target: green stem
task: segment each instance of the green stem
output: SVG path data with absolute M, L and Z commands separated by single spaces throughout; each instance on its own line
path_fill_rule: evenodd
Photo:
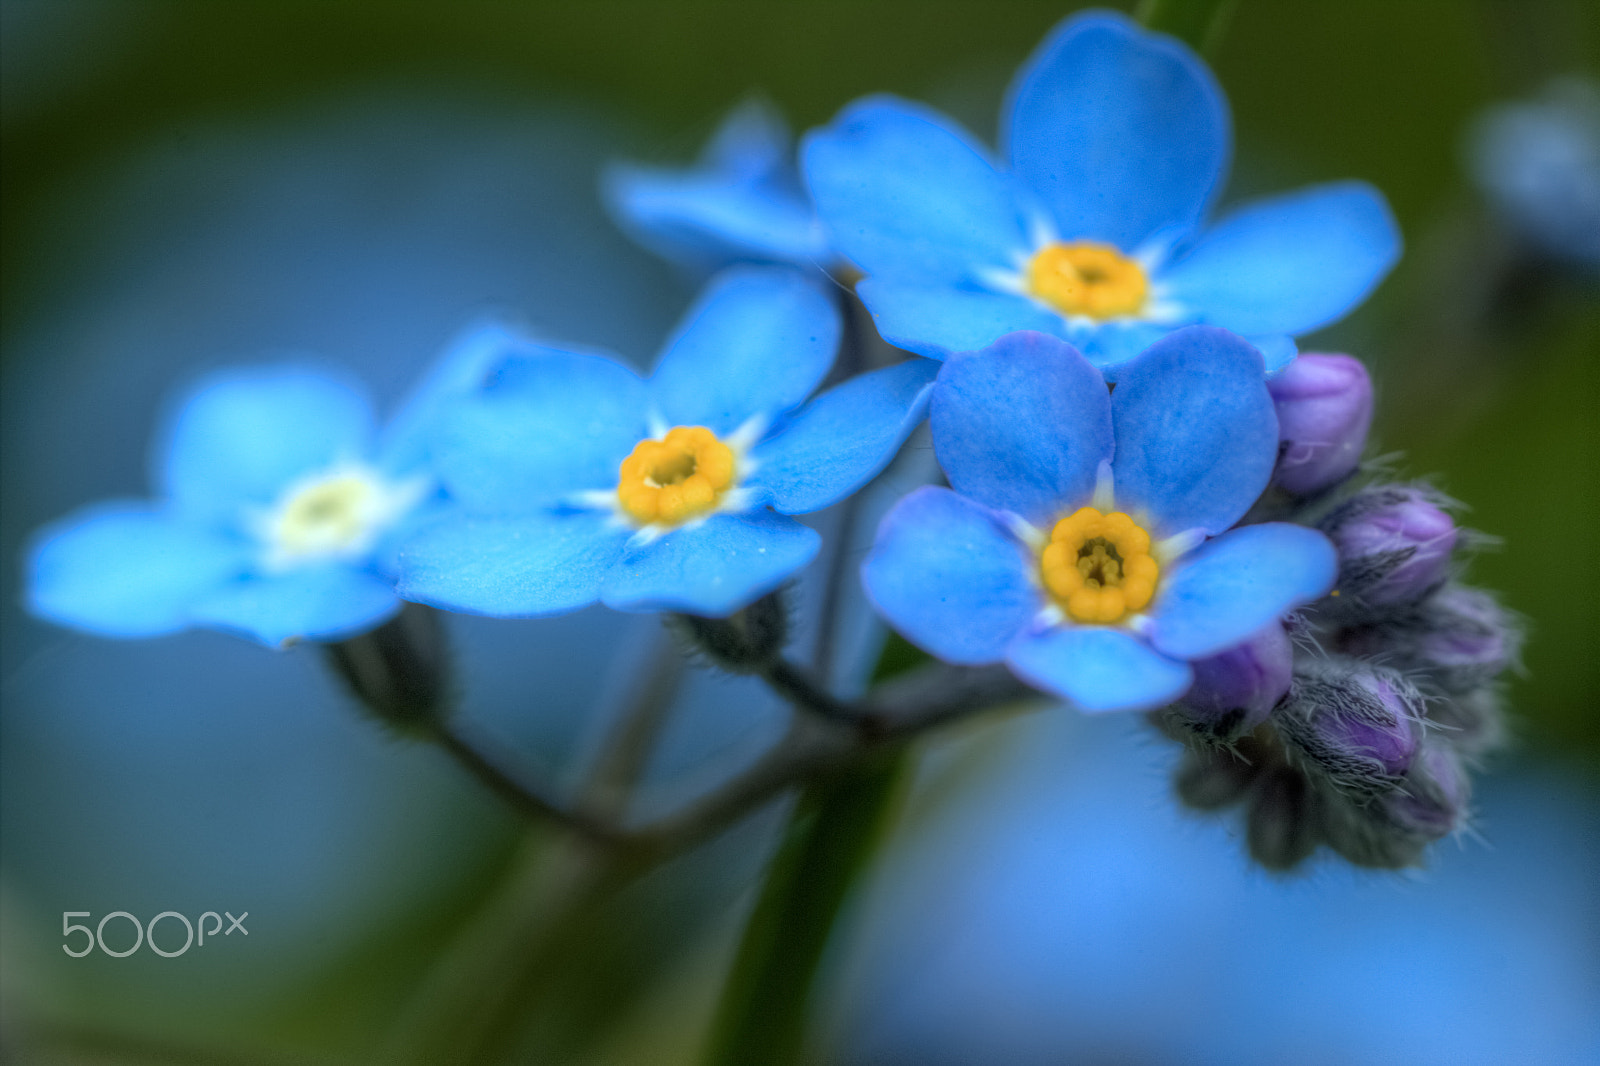
M 1219 44 L 1238 0 L 1142 0 L 1137 11 L 1137 19 L 1150 30 L 1165 33 L 1182 40 L 1204 56 L 1214 53 Z
M 802 792 L 744 935 L 717 1013 L 705 1062 L 709 1066 L 792 1066 L 803 1060 L 810 993 L 837 916 L 873 854 L 876 841 L 899 792 L 898 786 L 909 757 L 901 746 L 865 757 L 833 774 L 815 779 Z

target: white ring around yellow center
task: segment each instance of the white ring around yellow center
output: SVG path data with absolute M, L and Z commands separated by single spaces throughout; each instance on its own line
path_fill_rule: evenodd
M 380 535 L 418 502 L 424 490 L 422 481 L 389 482 L 367 466 L 343 464 L 296 481 L 284 492 L 275 506 L 256 523 L 257 532 L 265 543 L 267 564 L 270 569 L 282 570 L 320 561 L 357 557 L 371 550 Z

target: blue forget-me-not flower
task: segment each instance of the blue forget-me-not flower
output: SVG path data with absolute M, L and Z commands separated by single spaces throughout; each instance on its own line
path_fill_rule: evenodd
M 738 261 L 767 261 L 815 268 L 828 266 L 832 258 L 828 243 L 794 164 L 790 129 L 773 106 L 758 98 L 739 105 L 725 118 L 695 166 L 681 169 L 615 163 L 605 174 L 602 191 L 613 218 L 639 242 L 664 257 L 695 269 L 711 271 Z
M 1478 118 L 1472 127 L 1469 147 L 1472 174 L 1496 211 L 1539 252 L 1592 271 L 1600 271 L 1600 84 L 1571 77 L 1553 83 L 1534 101 L 1495 105 Z
M 400 552 L 400 591 L 406 598 L 453 610 L 500 616 L 540 616 L 566 612 L 597 602 L 629 611 L 676 611 L 712 617 L 729 615 L 783 583 L 818 553 L 819 536 L 789 515 L 818 511 L 860 487 L 884 466 L 923 417 L 937 364 L 917 358 L 852 379 L 805 403 L 832 365 L 841 328 L 834 302 L 816 281 L 790 268 L 745 266 L 715 277 L 687 314 L 647 380 L 612 358 L 553 349 L 503 363 L 477 394 L 455 400 L 441 417 L 431 445 L 435 466 L 455 505 L 449 515 L 421 530 Z
M 400 608 L 391 577 L 393 546 L 438 501 L 422 441 L 423 430 L 446 394 L 470 387 L 483 368 L 520 342 L 500 326 L 482 325 L 461 335 L 381 433 L 366 395 L 344 376 L 319 367 L 289 363 L 224 369 L 203 377 L 180 400 L 151 459 L 157 499 L 109 501 L 92 505 L 39 531 L 27 555 L 27 598 L 29 610 L 52 621 L 103 636 L 130 638 L 159 636 L 198 626 L 234 632 L 274 647 L 296 639 L 340 640 L 383 623 Z
M 984 351 L 955 356 L 941 368 L 930 406 L 935 452 L 954 490 L 926 486 L 906 497 L 885 518 L 862 572 L 868 593 L 883 616 L 910 640 L 947 662 L 973 665 L 1004 661 L 1023 679 L 1090 712 L 1154 708 L 1180 698 L 1193 682 L 1189 663 L 1230 649 L 1331 588 L 1338 565 L 1325 536 L 1303 526 L 1275 522 L 1230 529 L 1267 486 L 1277 456 L 1278 429 L 1258 350 L 1225 330 L 1197 325 L 1171 334 L 1125 365 L 1112 393 L 1097 369 L 1065 341 L 1043 333 L 1012 333 Z
M 1173 329 L 1201 322 L 1246 335 L 1265 355 L 1269 373 L 1294 358 L 1294 336 L 1338 320 L 1364 298 L 1398 259 L 1400 239 L 1382 195 L 1362 182 L 1335 182 L 1244 205 L 1208 227 L 1203 224 L 1230 160 L 1230 120 L 1224 96 L 1199 57 L 1173 39 L 1145 32 L 1120 14 L 1094 13 L 1069 19 L 1052 32 L 1018 73 L 1002 116 L 1004 165 L 949 119 L 924 106 L 884 95 L 850 104 L 831 125 L 807 135 L 802 166 L 819 212 L 837 250 L 868 275 L 856 288 L 886 341 L 934 359 L 978 349 L 1015 330 L 1040 331 L 1071 340 L 1097 367 L 1115 367 Z

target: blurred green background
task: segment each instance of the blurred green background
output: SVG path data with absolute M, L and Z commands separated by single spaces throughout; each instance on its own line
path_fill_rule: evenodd
M 1507 283 L 1508 237 L 1490 218 L 1463 169 L 1465 129 L 1486 104 L 1535 94 L 1552 76 L 1600 69 L 1600 13 L 1581 0 L 1287 2 L 1240 0 L 1212 62 L 1233 106 L 1237 145 L 1227 200 L 1348 176 L 1370 180 L 1389 196 L 1408 244 L 1405 259 L 1372 300 L 1347 321 L 1302 342 L 1302 350 L 1347 350 L 1369 361 L 1381 391 L 1374 440 L 1401 474 L 1425 475 L 1469 508 L 1463 521 L 1499 541 L 1472 563 L 1473 582 L 1498 590 L 1529 624 L 1524 669 L 1509 686 L 1519 740 L 1533 758 L 1567 764 L 1591 786 L 1600 767 L 1600 513 L 1600 302 L 1595 281 L 1543 270 Z M 158 147 L 182 146 L 201 132 L 293 124 L 316 109 L 352 99 L 465 100 L 487 113 L 554 104 L 600 115 L 617 131 L 616 157 L 687 161 L 726 109 L 753 90 L 772 97 L 798 130 L 823 122 L 854 96 L 883 89 L 930 101 L 989 139 L 1009 74 L 1069 6 L 1038 2 L 642 3 L 69 2 L 5 0 L 0 122 L 4 171 L 0 341 L 9 364 L 19 327 L 68 305 L 96 236 L 72 225 L 106 217 L 96 177 Z M 290 998 L 193 1031 L 237 1031 L 329 1055 L 363 1046 L 404 999 L 426 964 L 522 854 L 510 821 L 486 804 L 469 808 L 486 841 L 458 870 Z M 650 1040 L 695 1024 L 714 987 L 722 941 L 692 953 L 687 987 L 642 1022 L 633 1061 L 652 1062 Z M 697 906 L 702 919 L 737 892 L 738 876 L 694 905 L 684 902 L 717 861 L 705 860 L 635 906 L 629 944 L 659 946 L 651 923 Z M 181 1061 L 171 1046 L 130 1047 L 81 1040 L 69 1061 Z M 611 968 L 629 969 L 628 951 L 614 946 Z

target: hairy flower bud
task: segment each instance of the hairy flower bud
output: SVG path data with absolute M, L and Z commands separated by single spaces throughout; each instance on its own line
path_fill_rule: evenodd
M 716 666 L 735 674 L 757 673 L 766 667 L 782 650 L 787 640 L 788 630 L 787 608 L 780 592 L 773 592 L 726 618 L 709 618 L 684 614 L 672 615 L 672 620 L 698 651 L 706 656 Z
M 1522 634 L 1514 618 L 1497 603 L 1493 596 L 1479 589 L 1449 583 L 1409 613 L 1380 623 L 1345 629 L 1337 635 L 1336 647 L 1345 654 L 1377 660 L 1422 680 L 1434 691 L 1454 695 L 1467 694 L 1490 682 L 1517 660 Z
M 1406 649 L 1406 659 L 1418 669 L 1426 672 L 1445 692 L 1464 693 L 1487 683 L 1515 661 L 1520 644 L 1520 630 L 1489 593 L 1469 587 L 1450 584 L 1427 601 Z
M 1223 653 L 1191 663 L 1195 682 L 1172 712 L 1196 732 L 1222 741 L 1250 731 L 1263 722 L 1289 689 L 1293 667 L 1293 647 L 1281 624 L 1275 621 L 1247 641 Z
M 1458 752 L 1470 756 L 1483 753 L 1499 746 L 1504 739 L 1506 729 L 1500 694 L 1493 686 L 1484 686 L 1469 692 L 1431 701 L 1428 708 L 1429 721 Z
M 424 605 L 407 602 L 395 617 L 368 632 L 324 646 L 328 661 L 365 710 L 392 728 L 403 731 L 427 730 L 447 716 L 448 658 L 440 613 Z
M 1343 480 L 1357 468 L 1370 426 L 1373 408 L 1372 384 L 1361 361 L 1344 354 L 1302 354 L 1267 383 L 1279 421 L 1280 453 L 1273 481 L 1287 492 L 1302 496 L 1313 495 Z
M 1308 858 L 1315 850 L 1320 839 L 1319 805 L 1314 791 L 1304 775 L 1288 767 L 1279 767 L 1268 774 L 1256 786 L 1247 818 L 1247 840 L 1251 858 L 1270 870 L 1287 871 Z
M 1432 740 L 1421 747 L 1406 774 L 1392 790 L 1373 801 L 1362 801 L 1352 797 L 1331 797 L 1324 807 L 1323 828 L 1327 842 L 1346 859 L 1360 866 L 1393 870 L 1420 863 L 1428 844 L 1457 829 L 1466 814 L 1470 784 L 1458 757 L 1447 743 Z
M 1326 517 L 1319 525 L 1339 551 L 1340 569 L 1336 587 L 1337 614 L 1376 617 L 1419 602 L 1448 578 L 1450 558 L 1458 538 L 1454 523 L 1427 489 L 1406 485 L 1388 485 L 1362 490 Z
M 1337 789 L 1355 795 L 1372 795 L 1390 790 L 1410 767 L 1418 745 L 1426 704 L 1417 688 L 1396 671 L 1347 659 L 1327 659 L 1296 675 L 1291 691 L 1275 719 L 1283 736 L 1301 756 L 1304 764 L 1321 772 Z
M 1456 754 L 1445 743 L 1429 743 L 1420 750 L 1402 787 L 1385 800 L 1386 813 L 1402 828 L 1431 840 L 1445 836 L 1457 827 L 1466 813 L 1471 783 Z
M 1243 799 L 1262 772 L 1263 762 L 1252 760 L 1242 753 L 1221 749 L 1187 751 L 1175 775 L 1174 786 L 1180 801 L 1195 810 L 1217 810 Z
M 1404 827 L 1389 814 L 1383 802 L 1358 802 L 1347 796 L 1331 795 L 1324 805 L 1323 833 L 1325 841 L 1341 856 L 1355 865 L 1378 869 L 1399 869 L 1419 864 L 1430 838 Z

